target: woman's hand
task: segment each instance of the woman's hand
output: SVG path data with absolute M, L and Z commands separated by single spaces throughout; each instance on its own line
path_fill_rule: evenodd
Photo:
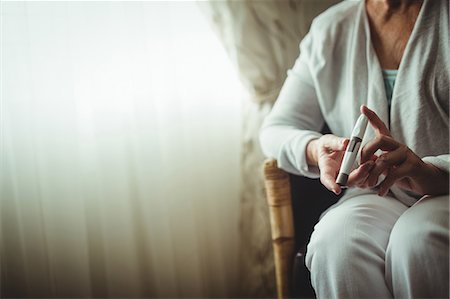
M 340 194 L 341 188 L 336 182 L 336 178 L 340 167 L 345 150 L 349 140 L 329 134 L 323 136 L 308 143 L 306 150 L 306 156 L 308 164 L 311 165 L 318 166 L 320 170 L 320 181 L 325 187 L 336 194 Z
M 372 188 L 376 186 L 380 175 L 384 174 L 386 178 L 380 183 L 378 195 L 385 196 L 393 185 L 409 190 L 422 195 L 433 195 L 444 194 L 448 192 L 448 174 L 433 165 L 426 163 L 405 145 L 395 140 L 391 135 L 388 129 L 375 112 L 362 105 L 361 110 L 368 118 L 376 133 L 376 137 L 365 145 L 361 152 L 361 166 L 350 174 L 349 179 L 349 185 L 365 188 Z M 375 156 L 375 152 L 380 149 L 384 152 L 379 157 Z

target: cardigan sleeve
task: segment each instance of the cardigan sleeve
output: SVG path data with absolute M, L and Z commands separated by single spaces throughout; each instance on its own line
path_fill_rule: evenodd
M 301 53 L 294 65 L 292 69 L 288 71 L 288 75 L 275 104 L 272 110 L 263 123 L 260 133 L 260 141 L 263 152 L 268 157 L 276 158 L 278 162 L 279 167 L 291 173 L 312 178 L 319 178 L 319 168 L 308 166 L 306 159 L 306 147 L 309 142 L 322 136 L 319 132 L 323 126 L 324 122 L 324 118 L 321 112 L 309 66 L 311 62 L 312 42 L 312 36 L 310 32 L 300 44 L 300 49 Z

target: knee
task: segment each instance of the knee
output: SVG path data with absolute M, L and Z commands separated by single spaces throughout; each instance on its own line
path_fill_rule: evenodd
M 429 254 L 437 250 L 448 253 L 449 243 L 449 231 L 448 227 L 449 221 L 448 196 L 444 197 L 429 198 L 420 202 L 406 211 L 395 224 L 391 233 L 387 250 L 388 256 L 392 256 L 392 260 L 398 261 L 405 260 L 415 260 L 426 257 L 426 259 L 432 258 Z
M 430 198 L 415 205 L 409 209 L 402 215 L 394 226 L 390 236 L 386 254 L 386 277 L 394 293 L 401 297 L 444 297 L 448 297 L 449 259 L 448 197 L 443 199 Z
M 358 257 L 361 257 L 366 249 L 365 248 L 371 244 L 367 235 L 357 228 L 361 226 L 361 219 L 350 211 L 336 209 L 329 212 L 323 217 L 315 227 L 310 239 L 307 249 L 305 260 L 306 265 L 313 274 L 318 271 L 340 271 L 347 268 L 352 264 L 358 261 Z

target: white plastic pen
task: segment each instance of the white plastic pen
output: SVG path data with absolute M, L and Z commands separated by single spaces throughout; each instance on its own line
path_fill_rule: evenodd
M 351 171 L 361 145 L 362 140 L 364 136 L 368 121 L 367 117 L 363 114 L 361 114 L 358 119 L 356 123 L 352 132 L 350 140 L 347 146 L 341 166 L 336 182 L 339 186 L 346 186 L 348 180 L 349 174 Z

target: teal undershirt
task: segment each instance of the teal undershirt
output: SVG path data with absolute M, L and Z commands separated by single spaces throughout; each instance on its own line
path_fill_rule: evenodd
M 399 70 L 387 70 L 385 69 L 381 72 L 383 72 L 383 76 L 385 87 L 386 94 L 389 110 L 390 110 L 392 98 L 393 91 L 397 75 L 398 71 Z

